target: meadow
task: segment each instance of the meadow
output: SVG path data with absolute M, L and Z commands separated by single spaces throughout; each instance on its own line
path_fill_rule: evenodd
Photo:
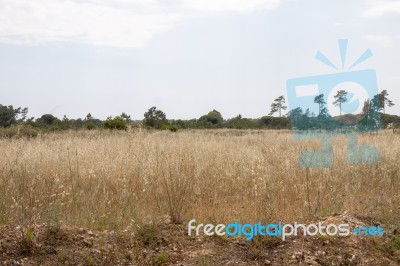
M 12 225 L 29 226 L 33 224 L 68 225 L 99 230 L 114 230 L 133 233 L 144 224 L 166 221 L 185 224 L 192 219 L 202 222 L 218 223 L 267 221 L 304 222 L 339 213 L 346 212 L 395 224 L 400 220 L 400 135 L 387 131 L 360 136 L 360 142 L 375 145 L 382 153 L 382 163 L 370 165 L 349 165 L 346 160 L 345 137 L 337 137 L 334 141 L 334 166 L 330 169 L 303 169 L 298 166 L 298 156 L 302 150 L 319 147 L 318 141 L 294 141 L 290 131 L 212 130 L 183 130 L 178 132 L 156 131 L 86 131 L 82 130 L 44 134 L 31 138 L 0 139 L 0 223 Z

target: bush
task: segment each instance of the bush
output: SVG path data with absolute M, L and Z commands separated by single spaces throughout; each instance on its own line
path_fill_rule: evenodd
M 19 127 L 21 128 L 16 127 L 12 127 L 10 128 L 0 128 L 0 138 L 20 138 L 22 137 L 33 138 L 38 136 L 38 131 L 32 128 L 28 127 Z
M 378 246 L 378 249 L 392 256 L 394 256 L 398 255 L 400 260 L 400 235 L 393 235 L 390 240 L 382 245 L 383 246 Z
M 107 129 L 125 130 L 127 130 L 128 126 L 127 122 L 122 118 L 122 117 L 118 116 L 114 118 L 109 117 L 103 122 L 103 126 Z
M 170 130 L 172 132 L 176 132 L 178 129 L 179 128 L 175 125 L 171 125 L 165 124 L 161 126 L 161 130 Z
M 171 132 L 176 132 L 178 129 L 176 125 L 171 125 L 170 124 L 169 129 Z
M 160 232 L 158 227 L 156 224 L 150 223 L 152 224 L 146 224 L 139 228 L 138 229 L 136 233 L 136 237 L 139 242 L 142 246 L 149 247 L 154 247 L 159 245 L 161 241 Z
M 36 130 L 32 128 L 28 127 L 21 127 L 18 134 L 20 137 L 24 137 L 33 138 L 38 136 L 39 132 Z
M 91 122 L 87 124 L 86 127 L 88 130 L 92 130 L 95 129 L 95 125 Z
M 155 260 L 155 264 L 158 265 L 163 265 L 167 263 L 168 262 L 169 254 L 165 251 L 164 251 L 160 253 Z

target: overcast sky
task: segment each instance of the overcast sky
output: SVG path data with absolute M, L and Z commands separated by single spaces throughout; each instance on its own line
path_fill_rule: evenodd
M 226 119 L 240 114 L 245 117 L 260 117 L 269 113 L 269 107 L 274 98 L 286 93 L 286 79 L 297 77 L 336 73 L 343 71 L 330 68 L 314 58 L 317 51 L 322 51 L 334 64 L 341 65 L 337 39 L 348 38 L 348 63 L 354 62 L 366 49 L 371 48 L 374 56 L 351 70 L 376 69 L 379 89 L 387 89 L 390 97 L 397 105 L 388 109 L 388 113 L 400 114 L 400 1 L 329 0 L 0 0 L 0 104 L 29 107 L 29 116 L 37 117 L 45 113 L 72 118 L 84 117 L 89 112 L 97 119 L 126 112 L 134 119 L 142 119 L 144 112 L 152 106 L 156 106 L 167 114 L 168 118 L 197 118 L 213 109 L 219 110 Z

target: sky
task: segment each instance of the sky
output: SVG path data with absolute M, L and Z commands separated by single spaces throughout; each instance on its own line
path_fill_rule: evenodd
M 352 70 L 376 69 L 379 90 L 387 89 L 390 98 L 396 105 L 387 109 L 387 113 L 400 115 L 400 26 L 400 0 L 339 0 L 335 1 L 323 0 L 0 0 L 0 104 L 29 108 L 28 116 L 39 117 L 47 112 L 58 117 L 83 118 L 90 112 L 93 117 L 102 119 L 126 112 L 133 119 L 143 119 L 143 113 L 153 106 L 164 111 L 169 119 L 188 119 L 197 118 L 215 109 L 221 112 L 224 118 L 231 118 L 240 114 L 244 117 L 257 118 L 268 114 L 272 101 L 280 95 L 286 95 L 286 81 L 291 78 L 339 73 L 349 71 L 348 66 L 366 50 L 371 49 L 373 56 Z M 334 69 L 316 60 L 315 55 L 319 50 L 336 65 L 341 66 L 338 39 L 348 39 L 347 58 L 344 68 Z

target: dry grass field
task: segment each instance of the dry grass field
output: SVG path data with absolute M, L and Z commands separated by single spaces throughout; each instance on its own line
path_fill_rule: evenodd
M 259 221 L 272 222 L 283 221 L 288 223 L 313 221 L 339 213 L 347 213 L 373 221 L 377 220 L 393 227 L 399 226 L 400 214 L 400 135 L 387 132 L 360 136 L 360 142 L 375 145 L 382 153 L 382 162 L 374 165 L 347 165 L 345 137 L 337 137 L 334 141 L 334 167 L 330 169 L 312 169 L 307 171 L 298 167 L 298 156 L 302 150 L 319 147 L 318 141 L 299 142 L 292 139 L 291 131 L 244 131 L 220 130 L 182 131 L 176 133 L 161 131 L 154 132 L 140 131 L 117 132 L 101 131 L 73 131 L 61 133 L 44 134 L 32 139 L 0 139 L 0 223 L 11 228 L 20 226 L 27 239 L 27 230 L 34 230 L 35 226 L 44 224 L 56 228 L 67 226 L 101 232 L 112 231 L 131 236 L 139 234 L 146 225 L 163 224 L 185 224 L 192 219 L 205 223 L 228 223 L 236 221 L 250 223 Z

